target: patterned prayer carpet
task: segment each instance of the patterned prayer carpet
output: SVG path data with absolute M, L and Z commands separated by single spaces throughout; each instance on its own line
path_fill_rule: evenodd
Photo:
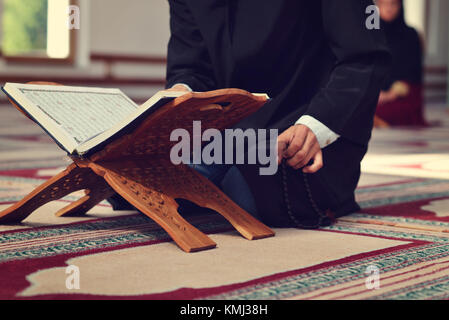
M 88 217 L 56 218 L 53 213 L 81 195 L 76 193 L 39 209 L 21 224 L 0 226 L 0 299 L 301 299 L 449 299 L 449 177 L 447 153 L 449 149 L 449 125 L 443 123 L 437 128 L 375 131 L 370 150 L 363 164 L 364 171 L 356 197 L 363 209 L 358 213 L 341 219 L 333 226 L 317 230 L 276 229 L 276 237 L 254 241 L 246 241 L 221 216 L 212 214 L 185 217 L 219 244 L 216 249 L 189 254 L 182 252 L 161 228 L 149 219 L 132 211 L 115 213 L 106 202 L 90 210 Z M 0 111 L 0 211 L 20 199 L 67 164 L 64 154 L 37 126 L 9 106 L 1 106 Z M 79 268 L 80 289 L 67 289 L 68 265 Z M 379 288 L 372 287 L 372 268 L 379 271 Z M 444 110 L 433 108 L 430 113 L 434 118 L 445 119 Z

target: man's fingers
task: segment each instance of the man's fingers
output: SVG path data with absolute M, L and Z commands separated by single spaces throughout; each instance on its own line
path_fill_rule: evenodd
M 319 147 L 313 134 L 308 134 L 303 145 L 299 151 L 291 158 L 288 160 L 287 164 L 296 169 L 302 168 L 303 167 L 308 164 L 310 160 L 317 151 L 318 151 Z
M 307 137 L 307 130 L 303 130 L 304 128 L 296 126 L 297 127 L 292 127 L 292 128 L 296 129 L 291 131 L 290 140 L 288 141 L 288 145 L 287 149 L 284 153 L 284 158 L 290 159 L 291 158 L 296 155 L 296 153 L 302 149 Z
M 185 85 L 179 84 L 175 84 L 174 86 L 170 88 L 165 90 L 166 91 L 172 91 L 183 92 L 187 92 L 185 93 L 191 92 Z
M 291 158 L 287 161 L 287 165 L 288 165 L 293 168 L 297 167 L 307 156 L 306 152 L 304 150 L 300 150 Z
M 293 167 L 296 170 L 298 170 L 305 167 L 311 160 L 313 158 L 312 154 L 314 153 L 310 152 L 308 156 L 301 161 L 297 165 Z
M 323 166 L 323 157 L 321 149 L 319 152 L 317 152 L 313 158 L 314 161 L 312 165 L 305 167 L 303 170 L 304 173 L 309 173 L 309 174 L 318 172 Z
M 296 170 L 304 167 L 309 164 L 310 160 L 319 152 L 321 153 L 321 149 L 315 136 L 306 126 L 298 125 L 300 126 L 293 126 L 288 129 L 278 137 L 278 164 L 280 164 L 283 159 L 287 159 L 287 164 Z

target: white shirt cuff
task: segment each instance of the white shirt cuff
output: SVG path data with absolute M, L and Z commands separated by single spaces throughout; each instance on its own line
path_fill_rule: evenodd
M 301 124 L 307 126 L 315 135 L 317 139 L 319 144 L 322 149 L 328 146 L 337 140 L 341 136 L 334 132 L 322 123 L 311 116 L 306 115 L 303 116 L 295 123 L 296 125 Z
M 173 85 L 173 87 L 177 85 L 179 85 L 184 86 L 187 90 L 191 92 L 193 91 L 189 85 L 182 83 L 177 83 Z

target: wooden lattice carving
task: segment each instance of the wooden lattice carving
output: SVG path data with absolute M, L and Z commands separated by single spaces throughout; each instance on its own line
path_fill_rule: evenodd
M 178 205 L 174 199 L 179 198 L 187 199 L 201 206 L 215 210 L 228 220 L 244 237 L 251 240 L 273 236 L 274 232 L 242 209 L 206 178 L 184 164 L 174 165 L 170 160 L 170 150 L 176 142 L 170 141 L 170 134 L 175 129 L 182 128 L 188 130 L 192 137 L 193 121 L 201 121 L 202 131 L 211 128 L 221 130 L 229 127 L 258 110 L 265 102 L 265 98 L 255 96 L 238 89 L 228 89 L 202 93 L 189 93 L 174 100 L 150 115 L 132 131 L 110 143 L 101 150 L 86 159 L 72 158 L 74 162 L 65 170 L 40 186 L 20 201 L 0 214 L 0 223 L 20 222 L 39 207 L 50 201 L 59 199 L 77 190 L 85 190 L 85 196 L 57 212 L 57 216 L 79 215 L 84 214 L 95 205 L 117 192 L 140 211 L 158 223 L 184 251 L 189 252 L 213 248 L 217 244 L 206 235 L 187 222 L 177 211 Z

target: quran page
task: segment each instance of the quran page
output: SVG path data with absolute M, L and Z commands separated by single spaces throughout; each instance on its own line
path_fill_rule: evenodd
M 124 93 L 117 89 L 90 88 L 46 85 L 34 85 L 12 84 L 8 83 L 5 87 L 5 92 L 14 93 L 14 97 L 21 106 L 28 113 L 38 122 L 43 126 L 45 121 L 45 130 L 57 131 L 65 136 L 63 140 L 69 140 L 70 147 L 67 151 L 71 152 L 76 146 L 96 136 L 109 129 L 127 117 L 137 109 L 138 105 L 128 98 Z M 56 132 L 48 132 L 56 139 L 61 138 Z
M 138 106 L 123 94 L 121 91 L 115 92 L 96 91 L 88 90 L 83 91 L 64 88 L 64 90 L 58 90 L 58 86 L 52 86 L 52 89 L 24 88 L 18 88 L 26 97 L 59 125 L 70 135 L 74 138 L 76 142 L 81 143 L 98 134 L 110 128 L 134 111 Z

